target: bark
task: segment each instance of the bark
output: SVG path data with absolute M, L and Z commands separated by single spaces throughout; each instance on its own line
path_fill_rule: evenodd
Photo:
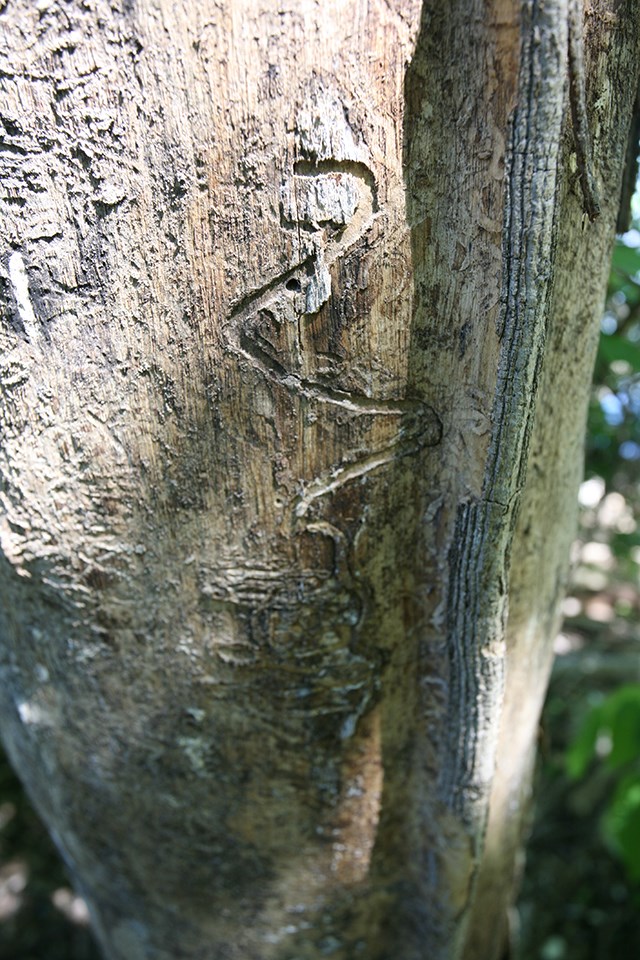
M 11 0 L 0 5 L 0 161 L 3 179 L 0 347 L 1 726 L 6 747 L 89 903 L 98 938 L 109 960 L 313 960 L 498 958 L 517 877 L 538 718 L 565 579 L 588 391 L 640 64 L 640 17 L 634 0 L 594 0 L 584 11 L 565 0 L 329 0 L 322 4 L 261 0 L 174 4 L 164 0 Z M 569 12 L 584 29 L 586 95 L 569 64 Z

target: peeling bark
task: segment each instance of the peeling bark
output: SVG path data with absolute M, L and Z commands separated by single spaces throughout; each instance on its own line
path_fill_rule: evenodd
M 384 0 L 307 3 L 11 0 L 0 11 L 1 216 L 0 315 L 0 720 L 7 749 L 89 903 L 97 936 L 109 960 L 316 960 L 492 959 L 502 948 L 525 824 L 533 745 L 566 571 L 589 383 L 640 65 L 640 17 L 632 0 L 596 0 L 583 10 L 571 0 Z M 585 84 L 570 83 L 570 51 L 584 66 Z M 583 25 L 584 55 L 575 56 L 576 23 Z M 584 204 L 598 190 L 600 216 Z

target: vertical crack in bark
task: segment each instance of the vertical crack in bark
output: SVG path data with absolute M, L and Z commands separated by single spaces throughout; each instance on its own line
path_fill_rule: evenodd
M 449 633 L 451 675 L 448 762 L 443 765 L 439 786 L 441 800 L 472 830 L 478 856 L 481 846 L 494 763 L 504 676 L 504 643 L 510 546 L 524 474 L 535 405 L 538 374 L 544 348 L 551 274 L 557 175 L 560 154 L 567 51 L 567 0 L 545 3 L 532 0 L 524 8 L 518 106 L 513 121 L 507 178 L 508 184 L 503 243 L 503 300 L 499 323 L 502 345 L 492 417 L 492 436 L 481 499 L 460 505 L 450 554 Z

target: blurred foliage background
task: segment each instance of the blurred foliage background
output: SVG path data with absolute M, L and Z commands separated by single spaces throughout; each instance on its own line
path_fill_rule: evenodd
M 572 584 L 564 605 L 565 624 L 555 644 L 557 656 L 541 724 L 541 741 L 535 786 L 532 830 L 519 906 L 515 919 L 518 960 L 609 960 L 613 957 L 640 957 L 640 524 L 640 196 L 634 196 L 633 227 L 616 241 L 590 404 L 585 479 L 580 490 L 580 526 L 574 547 Z
M 610 960 L 614 957 L 640 957 L 640 582 L 640 314 L 640 198 L 635 197 L 634 225 L 616 244 L 591 400 L 586 455 L 586 476 L 580 491 L 581 522 L 574 550 L 574 580 L 565 604 L 565 627 L 556 641 L 557 657 L 542 721 L 531 835 L 520 900 L 513 917 L 516 960 Z M 85 903 L 74 894 L 55 850 L 5 759 L 0 754 L 0 960 L 100 960 L 90 934 Z

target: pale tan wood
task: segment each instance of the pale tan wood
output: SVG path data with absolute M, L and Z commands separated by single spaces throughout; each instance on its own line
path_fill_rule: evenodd
M 568 124 L 568 2 L 372 0 L 84 3 L 15 0 L 0 11 L 0 116 L 4 125 L 0 345 L 0 468 L 1 724 L 5 744 L 91 906 L 97 935 L 109 959 L 402 960 L 499 956 L 521 838 L 535 732 L 564 578 L 588 385 L 638 71 L 640 26 L 634 5 L 600 1 L 586 11 L 587 70 L 601 217 L 586 224 Z

